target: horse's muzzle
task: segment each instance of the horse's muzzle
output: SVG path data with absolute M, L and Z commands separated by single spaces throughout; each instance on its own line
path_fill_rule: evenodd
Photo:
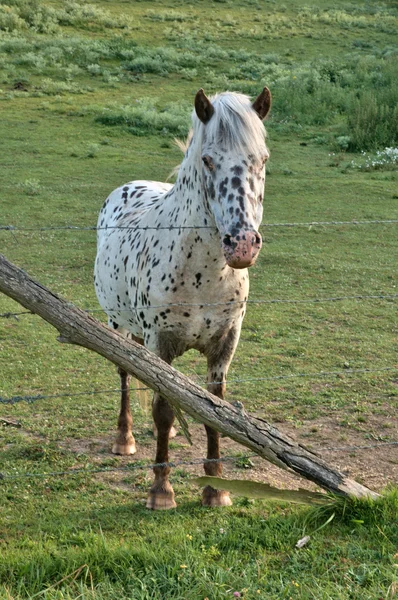
M 255 262 L 262 245 L 262 239 L 260 234 L 255 231 L 243 231 L 234 236 L 227 234 L 224 237 L 222 243 L 222 247 L 227 264 L 232 268 L 237 269 L 241 269 L 251 267 Z

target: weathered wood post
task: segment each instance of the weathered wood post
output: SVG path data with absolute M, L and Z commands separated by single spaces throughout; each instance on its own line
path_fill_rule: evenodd
M 327 490 L 345 496 L 376 498 L 378 494 L 347 477 L 329 465 L 317 455 L 296 442 L 262 419 L 253 416 L 206 391 L 143 347 L 133 341 L 127 340 L 83 311 L 71 305 L 34 280 L 0 254 L 0 290 L 54 326 L 59 332 L 62 340 L 88 348 L 98 353 L 134 376 L 154 390 L 160 393 L 171 403 L 200 421 L 212 427 L 252 450 L 262 457 L 282 468 L 289 469 L 310 480 Z

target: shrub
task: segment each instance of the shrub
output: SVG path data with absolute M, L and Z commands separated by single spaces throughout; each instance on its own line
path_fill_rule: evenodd
M 398 90 L 394 87 L 385 90 L 379 91 L 374 90 L 364 93 L 359 99 L 354 102 L 351 110 L 348 116 L 348 128 L 350 139 L 348 149 L 352 151 L 374 150 L 390 146 L 396 146 L 398 143 Z
M 86 154 L 86 158 L 95 158 L 97 155 L 100 148 L 99 144 L 93 143 L 92 143 L 88 145 Z
M 26 24 L 24 20 L 19 17 L 18 12 L 7 6 L 0 5 L 0 30 L 11 31 L 19 30 L 26 28 Z
M 348 117 L 348 128 L 350 135 L 350 142 L 348 146 L 349 151 L 357 152 L 363 150 L 374 150 L 385 147 L 389 145 L 395 146 L 398 142 L 398 92 L 396 102 L 394 106 L 383 102 L 383 98 L 379 97 L 371 91 L 363 95 L 360 99 L 355 102 L 352 112 Z
M 337 146 L 340 150 L 347 150 L 349 147 L 351 141 L 349 136 L 338 136 L 335 141 Z
M 183 69 L 195 68 L 200 63 L 202 59 L 190 52 L 177 52 L 175 49 L 162 47 L 151 49 L 139 47 L 134 50 L 135 55 L 134 59 L 129 62 L 124 64 L 124 68 L 135 73 L 151 73 L 167 75 L 170 72 L 179 72 Z
M 50 7 L 47 7 L 39 3 L 38 0 L 7 0 L 7 5 L 0 5 L 0 29 L 4 29 L 10 31 L 21 30 L 29 28 L 40 33 L 53 33 L 58 27 L 56 14 L 56 10 Z
M 143 99 L 136 102 L 136 106 L 123 106 L 106 109 L 99 115 L 95 119 L 96 122 L 110 126 L 121 126 L 127 129 L 131 134 L 140 136 L 145 135 L 153 135 L 160 134 L 166 136 L 183 136 L 187 135 L 189 128 L 189 115 L 191 111 L 191 106 L 182 104 L 174 103 L 165 107 L 160 110 L 156 107 L 156 103 L 151 99 Z
M 9 36 L 0 42 L 0 52 L 9 55 L 17 54 L 29 51 L 33 49 L 33 44 L 27 40 L 23 37 L 19 37 L 18 34 L 14 34 L 11 36 Z M 1 5 L 0 8 L 1 11 Z
M 80 88 L 77 84 L 72 82 L 58 81 L 54 80 L 50 78 L 46 78 L 42 80 L 42 81 L 38 89 L 38 95 L 46 95 L 50 96 L 57 95 L 62 95 L 67 93 L 80 94 L 85 92 L 88 88 Z
M 142 56 L 135 59 L 129 63 L 125 65 L 126 69 L 135 73 L 150 73 L 164 75 L 168 74 L 170 66 L 170 64 L 165 62 L 161 57 Z
M 22 183 L 17 186 L 25 193 L 25 194 L 30 196 L 39 195 L 41 191 L 41 186 L 39 180 L 35 179 L 27 179 Z
M 189 21 L 194 19 L 194 17 L 185 13 L 171 9 L 167 11 L 151 10 L 146 11 L 145 17 L 153 21 L 170 22 L 182 22 Z
M 17 65 L 21 65 L 25 66 L 32 67 L 40 71 L 46 66 L 46 61 L 41 55 L 32 51 L 22 55 L 17 56 L 13 62 Z
M 79 3 L 70 1 L 65 3 L 65 7 L 57 12 L 58 22 L 62 25 L 84 26 L 85 27 L 92 25 L 106 27 L 123 28 L 127 28 L 131 23 L 130 19 L 124 15 L 120 17 L 114 17 L 107 11 L 93 4 Z
M 61 9 L 46 6 L 37 0 L 7 0 L 7 5 L 0 5 L 0 28 L 9 31 L 21 30 L 29 28 L 39 33 L 52 33 L 58 29 L 60 25 L 69 25 L 81 27 L 88 27 L 92 26 L 101 27 L 126 28 L 131 25 L 131 21 L 128 16 L 115 17 L 105 10 L 92 4 L 67 1 Z

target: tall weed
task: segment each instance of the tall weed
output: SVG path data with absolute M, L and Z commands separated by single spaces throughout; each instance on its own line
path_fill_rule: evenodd
M 347 148 L 352 151 L 364 151 L 375 150 L 389 146 L 395 147 L 398 143 L 398 91 L 396 87 L 392 87 L 381 92 L 376 90 L 368 91 L 361 95 L 361 97 L 354 102 L 348 116 L 347 122 L 350 140 Z

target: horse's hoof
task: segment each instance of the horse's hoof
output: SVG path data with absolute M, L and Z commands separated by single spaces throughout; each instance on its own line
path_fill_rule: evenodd
M 170 491 L 164 491 L 150 492 L 147 500 L 146 507 L 152 510 L 167 510 L 175 508 L 177 506 L 174 499 L 174 491 L 172 490 Z
M 131 455 L 136 453 L 136 445 L 134 439 L 133 440 L 126 443 L 127 442 L 119 442 L 117 441 L 113 444 L 112 449 L 112 453 L 114 454 L 128 456 L 126 455 Z
M 230 497 L 229 492 L 222 490 L 217 490 L 210 486 L 206 486 L 202 493 L 202 505 L 208 507 L 215 507 L 230 506 L 232 505 L 232 501 Z

